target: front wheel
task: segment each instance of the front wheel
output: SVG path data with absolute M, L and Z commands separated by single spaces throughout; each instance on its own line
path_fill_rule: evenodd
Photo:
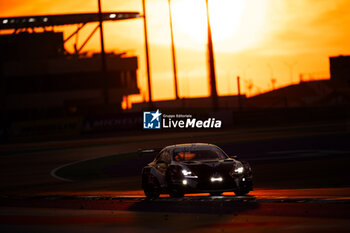
M 151 176 L 146 178 L 147 182 L 145 185 L 144 190 L 144 192 L 147 198 L 158 198 L 160 194 L 160 187 L 158 182 L 155 177 Z
M 237 190 L 239 191 L 234 191 L 235 195 L 238 196 L 243 196 L 248 194 L 250 192 L 247 190 Z
M 166 174 L 166 178 L 168 186 L 168 192 L 171 198 L 180 198 L 184 196 L 185 192 L 180 186 L 173 183 L 173 180 L 176 180 L 179 173 L 181 174 L 181 173 L 179 169 L 181 168 L 173 166 L 171 167 L 169 167 Z
M 211 191 L 210 196 L 218 196 L 222 195 L 222 192 L 212 192 Z
M 173 198 L 180 198 L 184 196 L 184 192 L 181 190 L 177 188 L 172 188 L 169 193 L 170 197 Z

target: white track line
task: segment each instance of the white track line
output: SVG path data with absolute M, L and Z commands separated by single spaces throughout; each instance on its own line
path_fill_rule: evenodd
M 83 162 L 92 160 L 105 157 L 117 155 L 121 155 L 119 154 L 114 154 L 112 155 L 97 156 L 95 157 L 86 159 L 72 162 L 62 165 L 54 169 L 50 172 L 50 175 L 59 180 L 67 182 L 72 182 L 75 180 L 67 179 L 57 175 L 57 171 L 65 167 L 66 167 Z

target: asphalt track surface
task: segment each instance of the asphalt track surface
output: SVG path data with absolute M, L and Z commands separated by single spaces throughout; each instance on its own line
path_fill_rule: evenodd
M 79 196 L 73 193 L 68 193 L 64 196 L 29 197 L 18 199 L 9 199 L 0 201 L 0 226 L 1 232 L 238 232 L 349 232 L 350 226 L 350 208 L 349 188 L 341 188 L 339 189 L 276 190 L 258 190 L 247 196 L 233 196 L 229 195 L 212 197 L 204 195 L 192 195 L 174 199 L 165 196 L 154 200 L 148 200 L 143 197 L 141 191 L 129 191 L 109 193 L 102 195 Z
M 350 232 L 350 190 L 348 165 L 350 147 L 348 130 L 334 125 L 315 126 L 268 129 L 240 132 L 209 133 L 205 135 L 198 133 L 185 134 L 157 135 L 150 138 L 143 136 L 132 138 L 113 138 L 93 140 L 4 145 L 0 147 L 1 188 L 0 193 L 0 232 L 191 232 Z M 238 153 L 240 157 L 251 162 L 257 173 L 255 190 L 248 196 L 235 196 L 231 193 L 226 193 L 222 196 L 211 197 L 207 194 L 187 195 L 183 198 L 173 199 L 164 194 L 157 200 L 147 200 L 139 187 L 138 176 L 121 176 L 123 168 L 108 179 L 63 181 L 51 176 L 53 170 L 64 165 L 81 161 L 134 151 L 139 148 L 161 147 L 169 144 L 195 141 L 221 144 L 225 151 Z M 137 171 L 135 165 L 131 165 L 129 169 Z

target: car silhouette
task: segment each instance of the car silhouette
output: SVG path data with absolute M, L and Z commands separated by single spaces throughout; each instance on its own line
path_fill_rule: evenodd
M 212 144 L 195 143 L 189 144 L 180 144 L 168 146 L 164 148 L 158 153 L 153 161 L 143 168 L 142 173 L 142 187 L 147 198 L 157 198 L 161 194 L 168 194 L 172 197 L 182 197 L 186 194 L 191 193 L 209 193 L 212 195 L 220 195 L 224 192 L 233 192 L 237 195 L 246 195 L 253 189 L 252 178 L 252 172 L 251 167 L 248 162 L 236 160 L 236 156 L 229 157 L 223 150 L 217 146 Z M 154 152 L 154 150 L 146 150 L 145 152 Z

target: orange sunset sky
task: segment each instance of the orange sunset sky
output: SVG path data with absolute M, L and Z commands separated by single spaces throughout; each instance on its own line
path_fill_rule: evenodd
M 241 76 L 242 92 L 252 96 L 272 89 L 271 78 L 275 78 L 277 87 L 299 82 L 299 74 L 303 74 L 303 80 L 329 78 L 329 56 L 350 54 L 350 0 L 209 0 L 210 13 L 214 45 L 218 91 L 219 95 L 237 94 L 236 75 Z M 180 97 L 203 96 L 209 94 L 206 61 L 206 35 L 205 0 L 172 0 L 173 20 L 180 93 Z M 168 4 L 168 0 L 146 0 L 151 63 L 152 91 L 154 100 L 174 98 L 174 90 L 171 57 Z M 147 90 L 142 19 L 134 19 L 129 21 L 109 22 L 104 23 L 106 51 L 125 52 L 139 57 L 139 85 L 142 95 L 132 97 L 133 102 L 147 98 Z M 8 1 L 0 0 L 0 17 L 45 14 L 76 13 L 97 11 L 97 0 L 14 0 Z M 138 11 L 142 14 L 142 0 L 102 0 L 103 11 Z M 83 50 L 86 52 L 99 51 L 99 37 L 97 33 Z M 81 44 L 96 24 L 92 24 L 84 29 L 79 38 Z M 57 27 L 55 31 L 64 30 L 66 37 L 77 28 L 73 27 Z M 72 43 L 66 45 L 66 49 L 72 52 Z

